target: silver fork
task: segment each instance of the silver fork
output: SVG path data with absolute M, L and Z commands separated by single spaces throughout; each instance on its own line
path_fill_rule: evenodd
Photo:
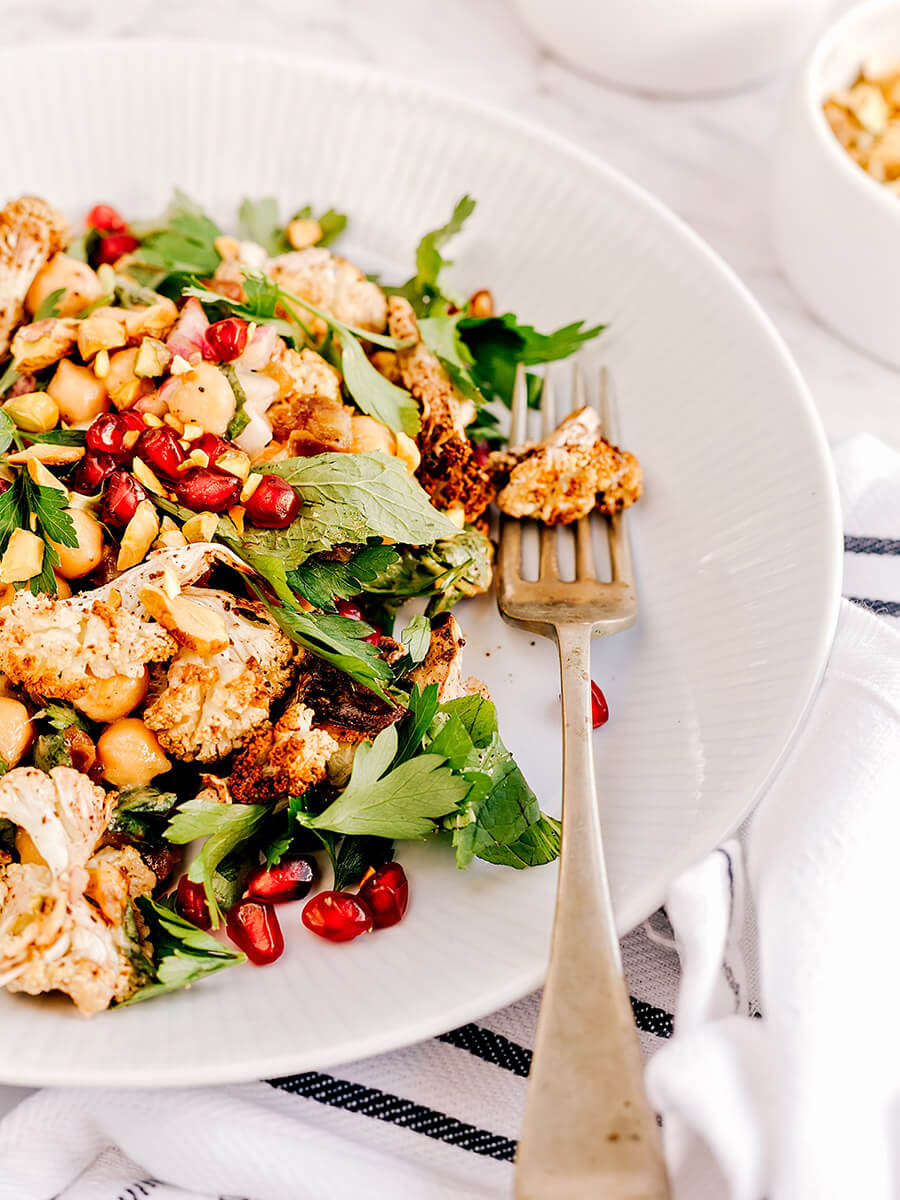
M 563 809 L 561 858 L 552 948 L 542 1003 L 516 1169 L 516 1200 L 665 1200 L 670 1195 L 656 1120 L 644 1091 L 642 1058 L 622 969 L 605 868 L 594 777 L 590 685 L 591 636 L 622 632 L 634 623 L 638 610 L 630 550 L 623 514 L 607 519 L 612 581 L 596 579 L 590 516 L 575 523 L 575 580 L 561 581 L 557 559 L 557 528 L 541 528 L 539 578 L 532 582 L 521 577 L 522 527 L 518 520 L 502 518 L 497 568 L 497 599 L 504 618 L 555 640 L 559 648 L 563 715 Z M 515 382 L 510 442 L 513 446 L 527 438 L 527 385 L 521 367 Z M 601 374 L 601 418 L 604 435 L 615 443 L 618 433 L 609 373 Z M 544 435 L 555 427 L 553 388 L 546 379 L 541 397 Z M 572 382 L 576 406 L 583 402 L 584 382 L 577 368 Z

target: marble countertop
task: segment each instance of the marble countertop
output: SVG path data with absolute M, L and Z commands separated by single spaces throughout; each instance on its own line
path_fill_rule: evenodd
M 627 174 L 681 215 L 737 272 L 779 328 L 810 386 L 830 441 L 835 443 L 853 433 L 867 430 L 900 447 L 897 373 L 851 348 L 809 314 L 780 273 L 769 234 L 767 215 L 771 151 L 784 92 L 796 63 L 759 86 L 729 96 L 691 100 L 655 99 L 616 91 L 572 71 L 544 51 L 520 23 L 507 0 L 447 0 L 441 5 L 415 0 L 263 0 L 250 5 L 234 0 L 126 0 L 125 4 L 106 0 L 0 0 L 0 42 L 3 46 L 101 35 L 128 38 L 157 35 L 275 45 L 311 57 L 340 57 L 427 80 L 439 86 L 516 112 L 569 138 Z

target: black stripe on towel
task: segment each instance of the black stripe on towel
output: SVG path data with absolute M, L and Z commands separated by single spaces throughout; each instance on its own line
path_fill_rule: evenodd
M 845 535 L 844 540 L 844 552 L 853 553 L 883 555 L 900 555 L 900 540 L 894 539 Z
M 644 1032 L 650 1033 L 662 1038 L 668 1038 L 672 1036 L 673 1030 L 673 1015 L 662 1009 L 639 1000 L 632 996 L 631 1003 L 634 1017 L 637 1028 Z
M 441 1112 L 375 1088 L 368 1087 L 318 1072 L 308 1072 L 297 1075 L 267 1080 L 272 1087 L 331 1106 L 393 1124 L 483 1156 L 510 1162 L 514 1160 L 516 1144 L 513 1140 L 458 1120 Z
M 900 602 L 858 597 L 848 596 L 847 599 L 876 614 L 893 617 L 900 616 Z

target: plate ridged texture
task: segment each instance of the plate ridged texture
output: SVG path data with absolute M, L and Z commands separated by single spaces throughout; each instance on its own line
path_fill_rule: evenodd
M 407 270 L 419 233 L 445 220 L 454 200 L 466 190 L 478 198 L 477 214 L 454 246 L 454 281 L 461 291 L 489 285 L 500 303 L 542 327 L 582 317 L 611 324 L 597 351 L 614 367 L 627 443 L 643 460 L 648 491 L 632 521 L 643 614 L 635 630 L 596 647 L 595 675 L 609 698 L 613 719 L 597 736 L 598 770 L 613 889 L 623 932 L 654 909 L 677 871 L 709 850 L 740 820 L 784 752 L 817 682 L 834 626 L 840 568 L 837 509 L 826 448 L 808 396 L 781 343 L 746 291 L 700 241 L 637 188 L 574 149 L 511 120 L 350 67 L 308 64 L 275 55 L 196 45 L 79 45 L 2 55 L 0 110 L 6 114 L 0 194 L 37 191 L 77 214 L 99 200 L 143 216 L 158 213 L 177 184 L 228 221 L 241 196 L 275 193 L 285 207 L 334 205 L 351 213 L 350 247 Z M 85 1022 L 66 1003 L 0 995 L 5 1047 L 0 1078 L 12 1082 L 179 1084 L 246 1078 L 325 1066 L 413 1041 L 495 1009 L 539 984 L 553 915 L 554 868 L 519 873 L 478 865 L 462 876 L 443 847 L 415 847 L 401 854 L 412 879 L 412 908 L 402 926 L 340 948 L 318 941 L 300 928 L 296 906 L 281 910 L 288 951 L 274 968 L 230 970 L 186 994 Z M 489 599 L 458 610 L 470 640 L 467 667 L 489 683 L 499 704 L 503 732 L 549 810 L 558 810 L 559 753 L 557 664 L 550 645 L 502 625 Z

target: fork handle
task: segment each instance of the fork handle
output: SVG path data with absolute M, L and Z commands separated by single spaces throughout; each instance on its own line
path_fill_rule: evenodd
M 608 887 L 595 790 L 590 689 L 590 626 L 557 626 L 563 710 L 563 831 L 552 952 L 542 1001 L 524 1119 L 517 1153 L 516 1200 L 580 1200 L 594 1196 L 608 1200 L 666 1200 L 670 1195 L 657 1124 L 643 1087 L 643 1062 L 621 964 Z

